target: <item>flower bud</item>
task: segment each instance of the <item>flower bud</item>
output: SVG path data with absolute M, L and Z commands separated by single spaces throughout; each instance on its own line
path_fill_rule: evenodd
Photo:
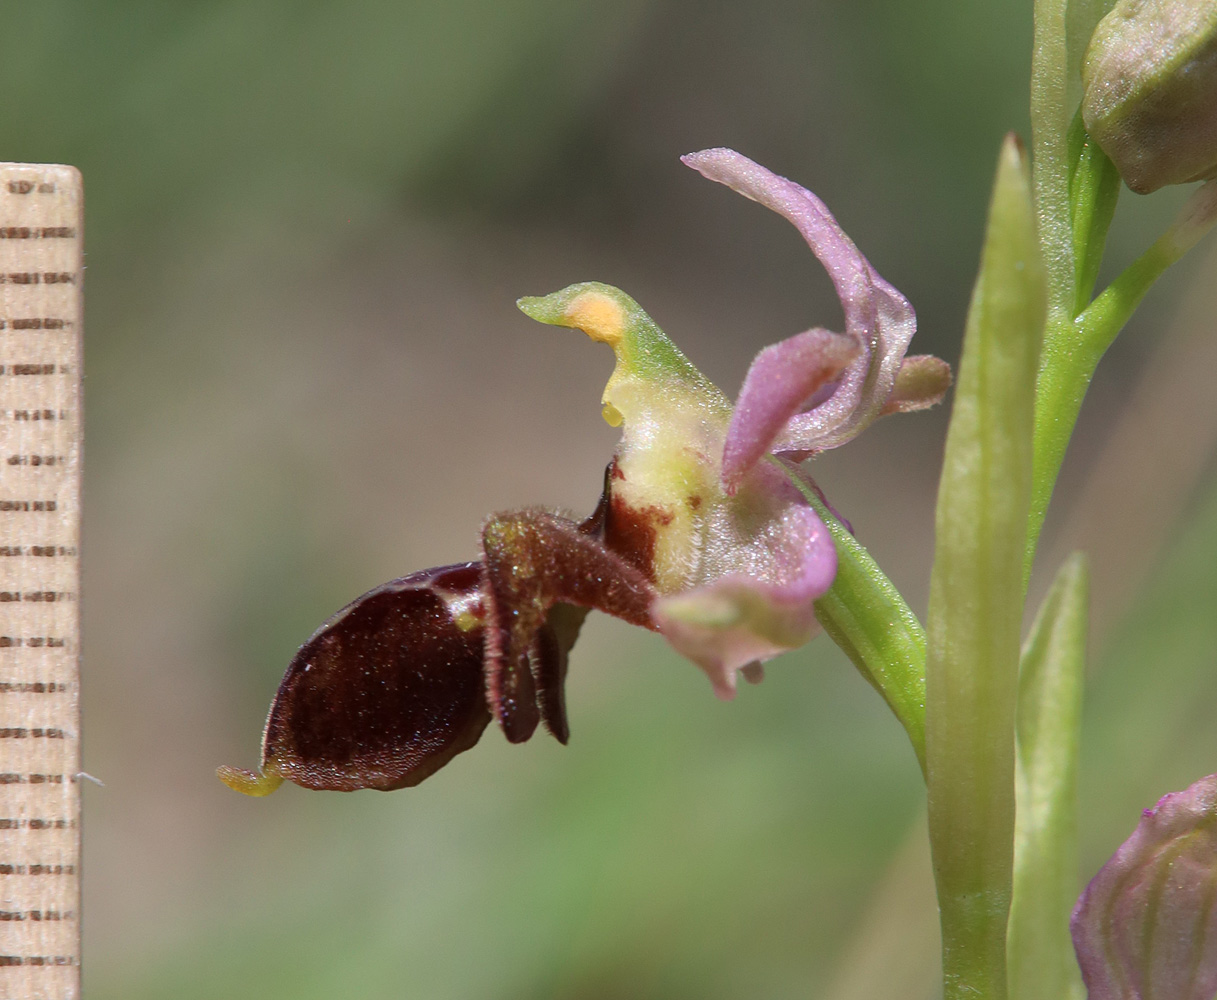
M 1089 1000 L 1211 1000 L 1217 990 L 1217 775 L 1210 775 L 1181 792 L 1165 795 L 1154 808 L 1145 810 L 1137 828 L 1089 884 L 1076 906 L 1070 926 Z
M 1148 193 L 1164 185 L 1194 181 L 1217 174 L 1217 5 L 1210 0 L 1120 0 L 1099 23 L 1086 53 L 1083 68 L 1084 95 L 1081 109 L 1086 129 L 1117 167 L 1128 186 L 1137 193 Z

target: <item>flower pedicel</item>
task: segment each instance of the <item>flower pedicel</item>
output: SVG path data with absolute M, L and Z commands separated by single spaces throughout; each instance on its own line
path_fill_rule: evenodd
M 707 673 L 718 696 L 732 698 L 738 672 L 757 682 L 762 661 L 806 643 L 818 630 L 813 603 L 833 584 L 837 556 L 827 529 L 794 482 L 802 458 L 847 442 L 883 414 L 921 409 L 939 402 L 951 382 L 949 368 L 935 357 L 905 357 L 916 321 L 908 301 L 878 275 L 815 195 L 730 150 L 712 149 L 683 157 L 686 165 L 781 214 L 795 225 L 830 275 L 845 310 L 845 333 L 813 328 L 760 351 L 748 373 L 735 407 L 675 346 L 632 298 L 611 286 L 587 281 L 544 297 L 520 299 L 519 308 L 542 323 L 578 329 L 613 348 L 617 363 L 602 397 L 604 418 L 623 431 L 595 511 L 582 522 L 536 507 L 493 515 L 482 526 L 480 560 L 412 574 L 366 593 L 329 620 L 300 648 L 281 683 L 265 726 L 260 773 L 222 766 L 220 779 L 245 794 L 266 795 L 286 779 L 318 790 L 395 789 L 416 784 L 475 743 L 493 715 L 510 742 L 527 741 L 541 721 L 564 744 L 569 735 L 563 691 L 568 655 L 590 608 L 658 632 Z

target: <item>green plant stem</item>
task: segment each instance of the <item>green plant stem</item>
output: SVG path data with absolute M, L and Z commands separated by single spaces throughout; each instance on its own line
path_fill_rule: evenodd
M 1031 480 L 1036 365 L 1045 314 L 1044 277 L 1037 246 L 1035 214 L 1025 156 L 1015 137 L 1008 137 L 1000 157 L 979 274 L 970 306 L 936 513 L 935 559 L 931 578 L 926 667 L 926 748 L 929 825 L 942 928 L 945 1000 L 1002 1000 L 1006 995 L 1006 932 L 1011 890 L 1015 805 L 1015 720 L 1022 602 L 1022 566 Z
M 1069 918 L 1078 894 L 1077 832 L 1077 765 L 1088 619 L 1088 569 L 1084 554 L 1076 553 L 1063 564 L 1038 614 L 1021 656 L 1017 719 L 1017 802 L 1013 894 L 1007 944 L 1011 1000 L 1080 1000 L 1084 993 L 1070 935 Z
M 1046 512 L 1083 399 L 1100 360 L 1158 277 L 1192 247 L 1217 223 L 1217 180 L 1210 180 L 1194 191 L 1166 232 L 1126 269 L 1079 316 L 1068 322 L 1049 321 L 1045 333 L 1037 386 L 1035 426 L 1035 467 L 1024 563 L 1024 587 L 1030 573 Z
M 907 732 L 924 775 L 925 771 L 925 670 L 926 642 L 924 629 L 902 597 L 865 549 L 812 489 L 797 475 L 789 476 L 827 525 L 837 549 L 838 567 L 832 588 L 815 603 L 816 615 L 828 636 L 846 653 L 865 679 L 878 691 Z
M 1033 484 L 1024 563 L 1024 581 L 1028 578 L 1052 493 L 1084 398 L 1099 361 L 1155 281 L 1184 252 L 1169 233 L 1160 238 L 1077 317 L 1067 323 L 1048 323 L 1041 353 L 1035 405 L 1035 440 Z
M 1070 202 L 1070 167 L 1068 148 L 1067 72 L 1068 68 L 1066 0 L 1035 0 L 1030 110 L 1031 114 L 1034 188 L 1041 256 L 1047 275 L 1049 326 L 1072 319 L 1075 298 L 1075 274 Z

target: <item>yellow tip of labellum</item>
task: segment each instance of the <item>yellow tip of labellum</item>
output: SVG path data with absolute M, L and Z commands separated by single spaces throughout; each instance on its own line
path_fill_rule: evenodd
M 275 791 L 285 781 L 281 776 L 271 773 L 257 773 L 244 769 L 224 765 L 217 768 L 216 774 L 221 781 L 233 790 L 252 797 L 264 797 Z

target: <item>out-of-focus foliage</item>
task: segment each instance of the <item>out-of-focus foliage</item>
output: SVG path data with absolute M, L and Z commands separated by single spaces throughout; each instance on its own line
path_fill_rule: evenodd
M 569 688 L 572 743 L 508 747 L 497 733 L 420 788 L 390 795 L 281 793 L 269 801 L 244 801 L 213 779 L 217 762 L 253 764 L 262 714 L 293 650 L 331 612 L 369 587 L 417 568 L 472 557 L 483 514 L 537 501 L 590 511 L 615 435 L 600 422 L 598 399 L 611 362 L 518 316 L 514 299 L 589 278 L 622 285 L 732 394 L 757 348 L 812 325 L 838 326 L 835 297 L 793 232 L 678 165 L 679 153 L 728 144 L 817 190 L 882 274 L 911 298 L 921 322 L 914 348 L 955 359 L 979 244 L 993 156 L 1006 129 L 1025 129 L 1030 5 L 763 2 L 744 6 L 662 2 L 146 2 L 93 4 L 6 4 L 0 42 L 0 158 L 78 164 L 87 190 L 86 768 L 107 783 L 86 791 L 85 984 L 89 997 L 644 998 L 805 996 L 826 988 L 923 796 L 915 760 L 887 709 L 826 640 L 774 664 L 765 683 L 724 706 L 656 639 L 593 621 L 576 651 Z M 1124 835 L 1137 808 L 1215 768 L 1209 714 L 1213 650 L 1210 510 L 1177 558 L 1192 589 L 1155 596 L 1124 631 L 1118 661 L 1097 676 L 1087 723 L 1083 851 L 1094 867 Z M 888 422 L 813 468 L 828 494 L 917 609 L 924 611 L 942 414 Z M 1102 369 L 1060 495 L 1075 494 L 1164 315 L 1147 313 Z M 1111 257 L 1120 265 L 1145 244 L 1171 205 L 1122 207 Z
M 1217 495 L 1210 492 L 1196 506 L 1134 610 L 1116 630 L 1097 675 L 1092 678 L 1083 726 L 1081 796 L 1083 869 L 1088 873 L 1096 871 L 1123 839 L 1117 823 L 1122 816 L 1126 826 L 1167 790 L 1185 786 L 1203 775 L 1205 766 L 1217 763 L 1217 739 L 1210 721 L 1217 699 L 1217 620 L 1208 612 L 1217 590 Z

